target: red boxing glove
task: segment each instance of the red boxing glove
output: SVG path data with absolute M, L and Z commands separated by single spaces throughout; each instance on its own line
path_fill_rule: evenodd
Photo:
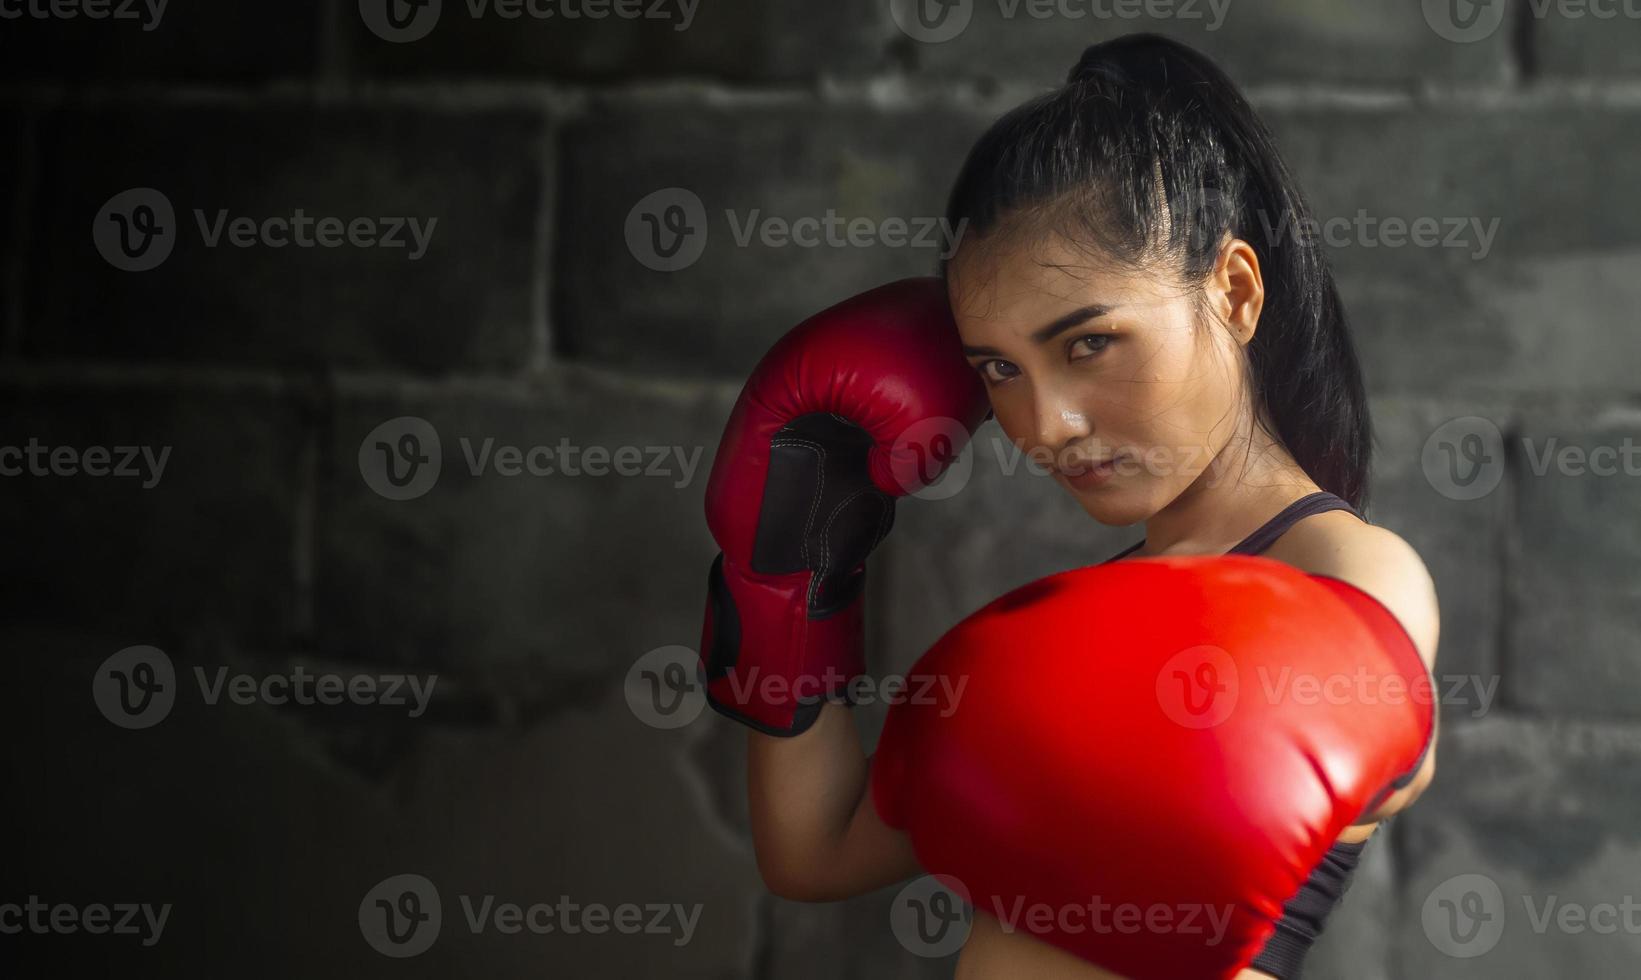
M 978 910 L 1131 980 L 1233 977 L 1261 951 L 1283 909 L 1342 831 L 1415 774 L 1434 730 L 1434 701 L 1427 669 L 1404 627 L 1379 601 L 1349 584 L 1258 556 L 1205 556 L 1121 561 L 1052 575 L 996 599 L 949 631 L 917 662 L 915 673 L 942 675 L 959 694 L 953 703 L 912 700 L 892 704 L 873 764 L 870 789 L 882 820 L 908 833 L 923 868 L 942 876 Z
M 989 409 L 983 383 L 964 357 L 941 279 L 902 280 L 871 290 L 809 318 L 776 343 L 755 368 L 732 412 L 713 463 L 706 494 L 707 523 L 722 552 L 711 566 L 701 652 L 708 701 L 721 713 L 772 735 L 798 735 L 813 723 L 825 698 L 843 696 L 850 681 L 864 673 L 862 594 L 865 558 L 892 526 L 895 499 L 932 483 L 958 455 Z

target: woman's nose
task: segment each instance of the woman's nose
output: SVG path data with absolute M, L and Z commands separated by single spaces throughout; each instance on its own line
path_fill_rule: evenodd
M 1041 393 L 1035 406 L 1038 443 L 1057 452 L 1086 440 L 1093 430 L 1091 421 L 1081 408 L 1071 401 L 1048 393 Z

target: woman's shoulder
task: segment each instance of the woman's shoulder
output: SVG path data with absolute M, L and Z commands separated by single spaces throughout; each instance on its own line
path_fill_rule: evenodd
M 1298 522 L 1263 554 L 1311 573 L 1339 578 L 1374 596 L 1395 614 L 1414 639 L 1427 665 L 1433 666 L 1439 635 L 1439 609 L 1433 580 L 1421 556 L 1405 539 L 1390 529 L 1362 521 L 1349 511 L 1340 510 L 1317 514 Z

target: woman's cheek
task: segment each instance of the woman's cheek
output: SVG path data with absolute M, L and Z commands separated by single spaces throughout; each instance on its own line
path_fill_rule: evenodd
M 991 401 L 994 416 L 1005 437 L 1011 443 L 1024 449 L 1028 449 L 1033 445 L 1035 440 L 1032 428 L 1029 406 L 1022 407 L 1017 399 L 993 395 Z

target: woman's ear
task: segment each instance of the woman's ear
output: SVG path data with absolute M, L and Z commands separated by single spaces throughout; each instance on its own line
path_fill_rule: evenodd
M 1219 264 L 1211 281 L 1220 294 L 1216 299 L 1230 329 L 1238 344 L 1244 346 L 1251 341 L 1256 331 L 1263 306 L 1264 294 L 1263 282 L 1257 253 L 1246 241 L 1235 239 L 1228 243 L 1222 252 Z

